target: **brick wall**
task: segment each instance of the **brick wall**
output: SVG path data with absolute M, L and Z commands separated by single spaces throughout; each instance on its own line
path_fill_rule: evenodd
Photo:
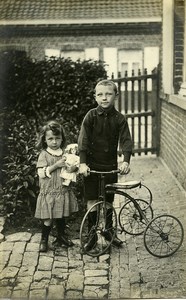
M 171 171 L 178 180 L 185 190 L 186 190 L 186 143 L 186 120 L 185 111 L 178 107 L 172 104 L 162 100 L 161 123 L 160 147 L 160 155 L 168 166 Z
M 96 47 L 100 48 L 100 53 L 102 53 L 103 47 L 116 47 L 119 49 L 132 49 L 143 50 L 144 47 L 149 46 L 161 46 L 161 34 L 151 34 L 147 35 L 143 34 L 137 35 L 129 35 L 117 34 L 113 36 L 109 34 L 99 34 L 101 35 L 96 35 L 66 36 L 48 36 L 26 37 L 22 36 L 12 37 L 5 38 L 7 37 L 0 38 L 0 43 L 1 47 L 14 46 L 25 48 L 31 58 L 34 58 L 40 60 L 44 58 L 45 51 L 44 53 L 45 48 L 57 48 L 63 50 L 67 49 L 70 50 L 83 50 L 90 47 Z
M 184 47 L 184 20 L 185 16 L 184 9 L 184 0 L 175 0 L 174 19 L 174 29 L 175 27 L 174 34 L 174 83 L 175 93 L 177 94 L 180 88 L 180 86 L 183 80 L 183 65 L 184 55 L 183 51 Z

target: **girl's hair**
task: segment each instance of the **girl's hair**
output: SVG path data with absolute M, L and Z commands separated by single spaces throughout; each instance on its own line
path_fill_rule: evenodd
M 112 86 L 116 94 L 118 94 L 118 89 L 116 84 L 111 80 L 104 79 L 104 80 L 99 81 L 96 86 L 95 89 L 95 91 L 97 87 L 101 85 L 106 86 Z
M 65 145 L 66 141 L 66 139 L 63 127 L 62 126 L 59 122 L 52 120 L 50 121 L 49 121 L 42 127 L 40 132 L 39 135 L 38 141 L 36 145 L 36 147 L 38 150 L 42 149 L 46 149 L 47 147 L 46 141 L 45 140 L 46 132 L 50 130 L 52 131 L 55 136 L 56 134 L 56 136 L 61 134 L 62 138 L 62 142 L 60 146 L 62 149 Z

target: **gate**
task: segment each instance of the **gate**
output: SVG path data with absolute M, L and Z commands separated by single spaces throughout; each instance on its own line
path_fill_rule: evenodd
M 125 72 L 125 77 L 121 77 L 120 71 L 116 80 L 112 74 L 112 80 L 118 84 L 119 95 L 118 100 L 116 104 L 119 111 L 124 114 L 127 118 L 134 146 L 133 151 L 133 155 L 138 154 L 138 155 L 151 153 L 159 155 L 160 141 L 160 115 L 159 92 L 159 73 L 158 68 L 155 68 L 151 74 L 147 74 L 147 70 L 145 69 L 143 75 L 139 69 L 136 76 L 132 70 L 132 76 L 129 78 L 127 72 Z

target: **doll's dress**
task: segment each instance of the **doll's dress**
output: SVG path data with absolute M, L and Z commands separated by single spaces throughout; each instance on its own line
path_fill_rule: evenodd
M 71 188 L 63 185 L 63 180 L 60 176 L 61 168 L 57 168 L 55 171 L 51 172 L 50 177 L 40 178 L 39 176 L 39 183 L 40 191 L 37 200 L 36 210 L 35 213 L 35 217 L 41 219 L 47 219 L 60 218 L 64 216 L 68 216 L 72 213 L 78 211 L 78 205 L 77 200 Z M 55 155 L 55 151 L 50 151 L 50 153 L 48 149 L 42 151 L 39 156 L 36 168 L 42 168 L 47 167 L 52 165 L 62 158 L 62 153 Z
M 78 168 L 79 164 L 79 160 L 80 162 L 79 156 L 78 156 L 74 154 L 65 154 L 66 159 L 65 163 L 69 166 L 77 166 Z M 70 180 L 71 181 L 76 182 L 77 172 L 73 172 L 71 173 L 67 172 L 66 168 L 62 168 L 60 175 L 60 177 L 61 177 L 66 180 Z

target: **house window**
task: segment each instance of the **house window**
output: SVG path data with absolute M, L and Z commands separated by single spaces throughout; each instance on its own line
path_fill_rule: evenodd
M 142 66 L 142 57 L 143 59 L 142 51 L 140 50 L 119 50 L 118 55 L 118 69 L 121 73 L 122 78 L 124 75 L 125 77 L 125 71 L 129 72 L 128 73 L 128 77 L 132 75 L 132 70 L 135 70 L 135 75 L 139 74 L 138 73 L 138 69 L 140 68 L 141 70 Z
M 140 63 L 138 62 L 133 62 L 132 65 L 132 70 L 133 70 L 135 75 L 139 74 L 138 73 L 139 68 L 140 70 Z
M 158 66 L 159 62 L 159 47 L 145 47 L 144 50 L 144 67 L 147 71 L 148 74 L 151 74 L 154 69 Z M 151 91 L 152 89 L 152 81 L 148 79 L 147 84 L 148 91 Z
M 95 48 L 97 47 L 93 48 L 86 48 L 84 52 L 84 50 L 68 50 L 52 49 L 46 49 L 45 52 L 45 56 L 48 57 L 60 57 L 69 58 L 74 61 L 79 60 L 79 59 L 82 60 L 86 59 L 87 60 L 91 59 L 92 60 L 99 60 L 99 48 Z
M 133 70 L 135 76 L 136 75 L 138 74 L 139 67 L 140 69 L 140 63 L 138 62 L 133 62 L 132 64 L 128 63 L 124 62 L 126 63 L 121 63 L 121 76 L 124 77 L 125 77 L 126 74 L 130 76 L 132 75 L 131 73 L 132 71 L 130 70 Z M 136 80 L 134 83 L 134 89 L 138 90 L 138 83 Z M 130 80 L 128 83 L 128 90 L 131 90 L 132 86 Z M 121 88 L 121 90 L 124 90 L 124 85 L 122 85 Z
M 108 48 L 104 48 L 103 51 L 103 59 L 106 64 L 106 68 L 105 68 L 107 72 L 108 76 L 109 77 L 111 78 L 113 72 L 115 78 L 117 78 L 117 71 L 118 73 L 117 66 L 117 48 L 114 48 L 110 47 Z
M 121 73 L 121 77 L 125 77 L 127 71 L 127 76 L 132 76 L 132 71 L 134 71 L 134 75 L 137 75 L 138 73 L 138 69 L 141 69 L 142 67 L 142 56 L 143 58 L 142 51 L 140 50 L 119 50 L 118 53 L 118 69 Z M 134 88 L 136 91 L 138 87 L 138 83 L 136 80 L 134 83 Z M 132 87 L 132 85 L 130 81 L 128 84 L 128 90 L 131 91 Z M 123 84 L 122 89 L 124 89 L 124 85 Z
M 128 63 L 121 63 L 121 75 L 122 73 L 125 77 L 126 71 L 128 74 Z
M 59 49 L 55 49 L 49 48 L 50 49 L 45 49 L 45 56 L 49 58 L 52 57 L 57 57 L 55 58 L 62 57 L 66 59 L 69 58 L 74 61 L 78 60 L 79 59 L 83 60 L 84 58 L 85 60 L 85 52 L 80 50 L 80 51 L 69 50 L 67 51 L 63 51 Z
M 157 67 L 159 63 L 159 47 L 145 47 L 144 50 L 144 68 L 148 69 L 147 70 L 147 73 L 150 74 L 153 70 L 153 69 Z
M 60 50 L 58 49 L 45 49 L 45 56 L 49 58 L 52 57 L 60 57 Z
M 72 61 L 76 61 L 80 59 L 80 60 L 84 60 L 85 58 L 85 52 L 80 50 L 81 51 L 77 51 L 71 50 L 73 51 L 69 50 L 71 51 L 67 50 L 69 51 L 61 51 L 60 56 L 64 58 L 70 58 Z
M 121 63 L 121 71 L 122 77 L 125 76 L 126 72 L 129 76 L 130 75 L 132 74 L 129 74 L 129 70 L 130 64 L 125 62 L 126 63 Z M 138 62 L 133 62 L 131 65 L 132 69 L 130 69 L 130 71 L 133 70 L 134 74 L 137 75 L 138 73 L 138 71 L 140 67 L 140 63 Z
M 85 59 L 87 60 L 91 59 L 92 60 L 99 60 L 99 48 L 86 48 L 85 51 Z

